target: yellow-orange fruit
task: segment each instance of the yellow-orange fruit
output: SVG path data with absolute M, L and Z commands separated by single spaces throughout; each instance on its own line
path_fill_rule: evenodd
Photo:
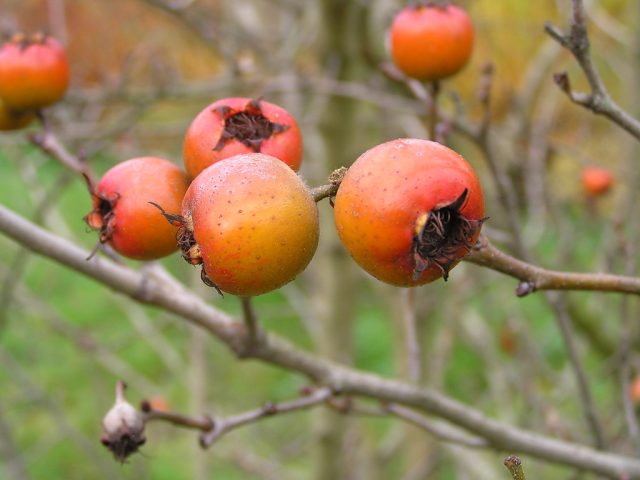
M 183 201 L 182 214 L 186 228 L 191 231 L 193 242 L 186 242 L 185 257 L 193 264 L 202 263 L 207 280 L 224 292 L 241 296 L 254 296 L 276 289 L 289 282 L 307 266 L 316 250 L 319 234 L 318 214 L 316 205 L 306 186 L 291 168 L 276 158 L 259 152 L 235 156 L 215 163 L 201 172 L 191 184 Z

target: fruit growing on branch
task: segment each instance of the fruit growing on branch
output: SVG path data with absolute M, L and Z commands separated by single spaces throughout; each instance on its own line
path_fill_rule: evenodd
M 0 47 L 0 96 L 9 108 L 14 111 L 35 110 L 48 106 L 62 99 L 68 87 L 69 81 L 69 66 L 65 49 L 58 41 L 51 37 L 41 34 L 36 34 L 29 37 L 18 34 Z
M 455 74 L 467 64 L 472 52 L 474 40 L 474 30 L 471 20 L 464 9 L 444 2 L 435 2 L 429 1 L 422 5 L 407 6 L 397 14 L 392 23 L 390 35 L 391 56 L 396 66 L 407 75 L 420 80 L 435 81 Z
M 118 461 L 123 462 L 132 454 L 138 451 L 141 446 L 147 441 L 144 434 L 145 424 L 143 415 L 139 412 L 125 399 L 124 392 L 126 388 L 126 384 L 122 381 L 117 381 L 116 388 L 115 403 L 102 420 L 102 427 L 101 443 L 110 450 Z
M 182 225 L 179 240 L 185 259 L 194 265 L 203 264 L 203 281 L 222 291 L 241 296 L 254 296 L 276 289 L 289 282 L 307 266 L 316 250 L 319 234 L 318 214 L 316 205 L 307 187 L 294 171 L 275 157 L 257 153 L 239 155 L 216 163 L 203 171 L 191 184 L 185 196 L 182 208 Z
M 167 213 L 178 214 L 181 208 L 181 203 L 188 186 L 186 174 L 179 168 L 169 161 L 154 157 L 139 157 L 123 162 L 108 170 L 95 187 L 90 185 L 90 191 L 93 201 L 93 209 L 85 218 L 86 223 L 99 233 L 99 242 L 109 243 L 117 252 L 126 257 L 139 260 L 149 260 L 161 258 L 176 250 L 177 227 L 169 224 L 158 210 L 150 202 L 160 205 Z
M 593 198 L 598 197 L 608 192 L 612 187 L 614 183 L 614 178 L 610 171 L 604 168 L 589 166 L 582 170 L 581 178 L 583 190 L 588 197 Z
M 484 202 L 480 183 L 472 167 L 456 152 L 436 142 L 416 139 L 397 139 L 374 147 L 361 155 L 349 169 L 337 192 L 334 213 L 337 230 L 343 244 L 358 264 L 376 278 L 396 286 L 414 286 L 427 283 L 441 277 L 446 280 L 449 272 L 469 251 L 477 239 L 484 219 Z
M 195 178 L 203 169 L 222 159 L 245 153 L 259 152 L 276 157 L 297 171 L 302 160 L 302 137 L 295 119 L 284 109 L 274 104 L 258 99 L 241 98 L 235 97 L 217 101 L 207 107 L 198 114 L 189 127 L 184 140 L 183 153 L 185 167 L 191 178 Z

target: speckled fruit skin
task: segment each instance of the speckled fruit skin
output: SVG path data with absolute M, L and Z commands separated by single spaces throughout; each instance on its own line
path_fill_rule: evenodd
M 198 114 L 190 125 L 185 137 L 183 147 L 183 155 L 185 167 L 191 178 L 195 178 L 203 169 L 219 161 L 239 154 L 254 153 L 252 149 L 237 140 L 231 140 L 219 151 L 215 150 L 224 127 L 224 119 L 215 109 L 225 106 L 235 110 L 243 110 L 252 99 L 240 97 L 233 97 L 219 100 L 209 105 Z M 296 172 L 299 168 L 301 163 L 303 150 L 302 137 L 298 126 L 294 118 L 285 109 L 266 101 L 261 101 L 260 105 L 264 116 L 272 122 L 290 126 L 286 131 L 276 134 L 263 142 L 259 152 L 276 157 L 288 165 Z
M 416 79 L 433 81 L 443 79 L 456 73 L 466 65 L 472 53 L 474 40 L 474 30 L 470 18 L 464 9 L 456 6 L 407 6 L 397 14 L 392 24 L 390 33 L 391 55 L 396 66 L 407 75 Z
M 315 253 L 319 236 L 319 224 L 317 207 L 306 186 L 293 170 L 274 157 L 258 153 L 240 155 L 218 162 L 204 170 L 192 183 L 185 197 L 182 213 L 187 222 L 191 219 L 195 240 L 200 248 L 206 274 L 222 291 L 239 296 L 255 296 L 278 288 L 289 282 L 306 267 Z
M 62 99 L 69 85 L 69 65 L 64 47 L 58 41 L 51 37 L 44 37 L 41 42 L 27 43 L 22 43 L 15 41 L 5 42 L 0 49 L 0 96 L 9 107 L 14 110 L 36 110 L 50 105 Z
M 126 257 L 139 260 L 151 260 L 166 256 L 177 250 L 176 239 L 177 227 L 169 223 L 158 209 L 147 202 L 153 201 L 159 205 L 169 214 L 179 214 L 183 198 L 189 184 L 185 172 L 169 161 L 155 157 L 139 157 L 122 162 L 106 172 L 95 188 L 95 193 L 104 198 L 115 199 L 114 210 L 114 230 L 109 244 L 119 253 Z M 97 205 L 97 199 L 94 199 L 94 209 Z
M 31 112 L 15 112 L 9 109 L 0 97 L 0 131 L 8 131 L 17 130 L 26 127 L 34 118 L 34 114 Z
M 355 261 L 365 270 L 380 280 L 393 285 L 407 287 L 428 283 L 442 276 L 441 270 L 433 266 L 426 269 L 416 281 L 412 277 L 415 263 L 412 251 L 412 244 L 418 218 L 434 209 L 454 202 L 467 187 L 468 191 L 467 199 L 460 212 L 470 220 L 481 220 L 484 216 L 484 202 L 479 180 L 470 165 L 456 152 L 435 142 L 416 139 L 398 139 L 375 146 L 360 156 L 349 169 L 339 188 L 335 200 L 334 219 L 340 239 Z M 470 242 L 475 242 L 480 232 L 479 228 Z M 463 247 L 457 252 L 461 256 L 467 253 Z
M 584 192 L 589 197 L 597 197 L 603 195 L 611 189 L 614 183 L 614 178 L 610 171 L 606 169 L 597 167 L 590 166 L 584 168 L 581 175 L 581 179 Z

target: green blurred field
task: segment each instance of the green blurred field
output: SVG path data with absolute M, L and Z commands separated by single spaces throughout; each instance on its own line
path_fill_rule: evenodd
M 99 441 L 101 418 L 111 405 L 116 379 L 128 381 L 130 401 L 162 396 L 176 412 L 232 414 L 296 396 L 307 379 L 254 361 L 237 361 L 220 343 L 176 317 L 137 304 L 61 266 L 34 256 L 0 235 L 0 479 L 12 478 L 7 459 L 18 458 L 29 479 L 285 479 L 313 479 L 321 431 L 343 421 L 339 415 L 307 412 L 278 416 L 230 433 L 208 451 L 200 451 L 195 433 L 158 424 L 149 426 L 147 446 L 123 466 L 115 463 Z M 415 291 L 424 349 L 425 384 L 505 422 L 578 442 L 590 443 L 563 342 L 550 308 L 539 293 L 520 300 L 513 294 L 517 281 L 464 262 L 453 271 L 449 283 L 436 282 Z M 620 210 L 623 196 L 637 188 L 637 174 L 626 171 L 638 151 L 625 135 L 560 98 L 551 135 L 559 147 L 545 169 L 552 214 L 542 226 L 522 212 L 522 231 L 538 264 L 561 270 L 625 272 L 612 219 Z M 473 452 L 440 443 L 422 432 L 387 418 L 354 417 L 346 426 L 351 470 L 343 478 L 399 479 L 426 457 L 433 456 L 436 468 L 431 478 L 509 478 L 501 463 L 507 452 Z M 28 144 L 22 131 L 0 137 L 0 203 L 89 250 L 97 239 L 81 220 L 91 207 L 85 184 Z M 481 0 L 467 3 L 477 20 L 479 49 L 468 74 L 451 84 L 469 105 L 474 120 L 478 112 L 474 97 L 478 69 L 486 59 L 494 59 L 498 69 L 494 95 L 498 133 L 509 130 L 507 113 L 530 58 L 544 39 L 540 24 L 547 19 L 560 22 L 554 2 L 496 2 Z M 569 293 L 566 298 L 599 413 L 611 442 L 620 453 L 631 453 L 622 411 L 618 351 L 621 339 L 621 297 L 617 294 Z M 349 286 L 354 304 L 352 365 L 385 376 L 407 376 L 398 289 L 384 286 L 354 268 L 354 282 Z M 319 205 L 324 220 L 321 247 L 308 270 L 288 288 L 255 299 L 260 324 L 304 348 L 313 349 L 317 318 L 325 307 L 320 286 L 327 257 L 337 254 L 328 201 Z M 180 163 L 181 136 L 193 115 L 212 99 L 186 96 L 149 102 L 129 131 L 118 134 L 89 158 L 98 173 L 125 158 L 153 151 Z M 83 125 L 74 123 L 81 97 L 96 88 L 97 55 L 75 36 L 92 28 L 72 20 L 100 17 L 104 4 L 82 1 L 75 11 L 67 1 L 71 47 L 79 64 L 69 106 L 61 105 L 54 122 L 71 146 L 83 144 Z M 273 90 L 272 96 L 299 115 L 306 141 L 304 176 L 312 186 L 322 183 L 331 169 L 327 153 L 342 148 L 326 144 L 316 111 L 327 95 Z M 353 137 L 344 150 L 359 152 L 384 140 L 422 129 L 420 120 L 411 112 L 388 112 L 368 104 L 357 104 L 356 124 L 343 127 Z M 212 81 L 210 52 L 201 46 L 173 22 L 151 8 L 140 29 L 164 28 L 181 39 L 167 56 L 181 68 L 185 84 L 194 79 Z M 621 186 L 590 210 L 581 195 L 577 172 L 584 163 L 606 164 L 614 170 Z M 455 134 L 451 142 L 479 171 L 487 197 L 490 230 L 504 233 L 504 211 L 497 198 L 491 175 L 476 147 Z M 222 298 L 199 284 L 199 273 L 174 254 L 161 264 L 225 312 L 240 313 L 239 301 L 230 295 Z M 632 81 L 614 68 L 629 60 L 619 45 L 604 69 L 616 95 L 627 99 Z M 105 70 L 114 75 L 131 39 L 99 25 L 95 42 L 110 32 L 115 40 L 104 58 Z M 524 457 L 532 478 L 569 478 L 571 471 Z M 118 126 L 118 111 L 131 107 L 131 102 L 109 104 L 95 122 L 106 130 Z M 44 19 L 43 2 L 11 2 L 4 9 L 20 20 L 37 11 Z M 601 2 L 608 13 L 622 22 L 633 2 Z M 508 167 L 522 188 L 520 157 L 508 156 Z M 116 2 L 124 13 L 145 11 L 142 2 Z M 164 51 L 163 36 L 145 37 L 145 47 Z M 598 29 L 596 38 L 602 51 L 614 42 Z M 627 233 L 632 242 L 637 238 L 636 221 L 629 216 Z M 566 56 L 556 62 L 579 78 Z M 638 302 L 631 300 L 629 318 L 637 318 Z M 243 94 L 258 95 L 256 88 L 242 84 Z M 315 50 L 314 36 L 300 56 Z M 637 329 L 633 327 L 631 341 L 637 351 Z M 220 92 L 233 95 L 233 83 Z M 390 93 L 407 95 L 400 87 Z M 379 2 L 384 12 L 391 2 Z

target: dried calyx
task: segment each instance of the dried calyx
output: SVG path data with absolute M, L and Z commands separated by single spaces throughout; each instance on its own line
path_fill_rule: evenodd
M 102 423 L 103 428 L 103 432 L 101 436 L 101 443 L 107 447 L 113 454 L 116 460 L 123 462 L 132 454 L 138 451 L 141 446 L 145 443 L 144 429 L 145 425 L 144 416 L 125 399 L 124 392 L 126 385 L 123 381 L 117 381 L 116 388 L 115 403 L 105 416 Z
M 147 202 L 158 208 L 167 221 L 173 225 L 178 227 L 177 240 L 178 247 L 181 252 L 182 258 L 188 263 L 195 266 L 203 264 L 203 260 L 201 256 L 200 248 L 195 239 L 193 231 L 193 223 L 191 217 L 167 213 L 161 206 L 154 202 Z M 203 265 L 201 272 L 201 278 L 204 284 L 215 289 L 223 297 L 223 293 L 218 287 L 207 275 Z
M 89 192 L 92 198 L 94 207 L 92 211 L 87 214 L 83 219 L 90 228 L 99 232 L 99 243 L 103 244 L 107 242 L 112 238 L 115 227 L 116 220 L 114 211 L 115 205 L 119 197 L 117 194 L 112 197 L 107 197 L 97 193 L 90 179 L 85 174 L 84 176 Z
M 286 131 L 290 126 L 272 122 L 263 114 L 260 104 L 262 98 L 257 98 L 249 102 L 244 109 L 240 110 L 233 109 L 227 106 L 221 106 L 213 110 L 222 117 L 224 121 L 224 127 L 219 140 L 214 149 L 216 151 L 222 150 L 226 143 L 235 139 L 251 149 L 255 152 L 260 152 L 262 143 L 274 135 Z
M 424 214 L 418 219 L 413 240 L 413 251 L 415 262 L 413 277 L 414 281 L 419 279 L 422 272 L 432 265 L 436 265 L 441 271 L 444 281 L 448 279 L 449 270 L 454 266 L 461 257 L 460 253 L 461 247 L 466 254 L 472 247 L 471 241 L 486 219 L 470 220 L 460 213 L 467 199 L 468 191 L 465 187 L 461 195 L 454 201 Z
M 41 32 L 37 32 L 31 35 L 27 35 L 23 33 L 16 33 L 11 36 L 9 40 L 10 43 L 20 46 L 21 50 L 23 50 L 32 45 L 41 44 L 46 43 L 47 35 Z

